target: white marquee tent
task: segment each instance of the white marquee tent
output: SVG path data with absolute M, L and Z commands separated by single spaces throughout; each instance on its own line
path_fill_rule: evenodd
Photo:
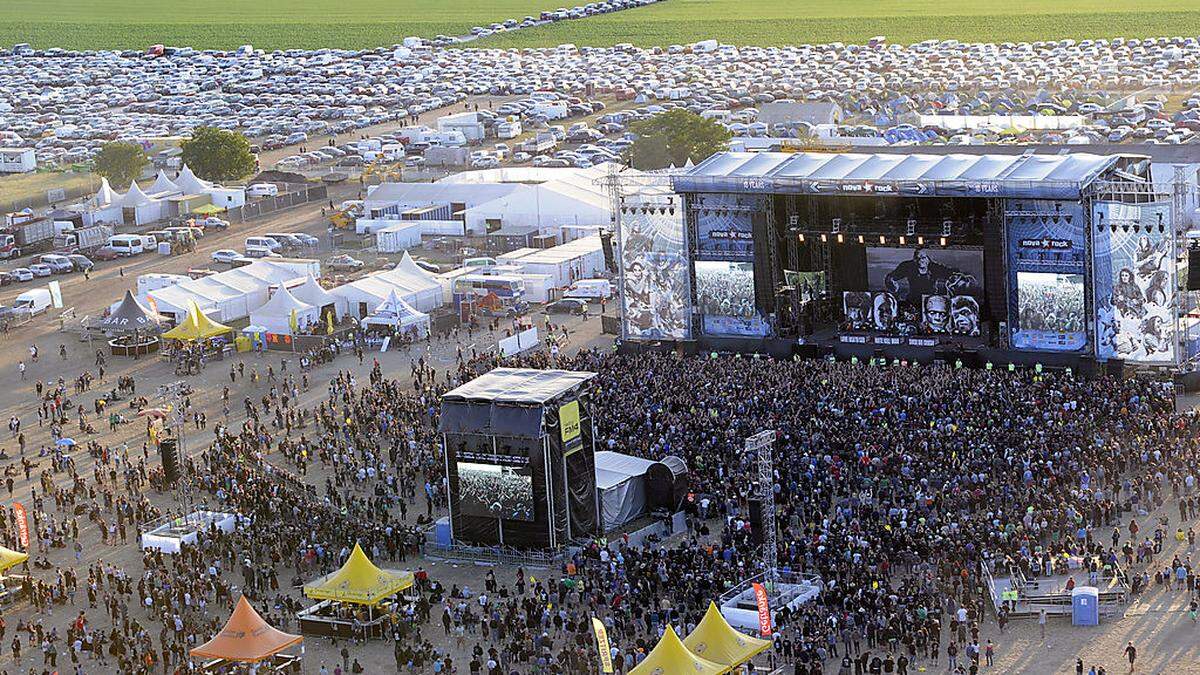
M 363 321 L 364 326 L 385 326 L 399 329 L 401 333 L 416 332 L 418 337 L 424 337 L 428 335 L 430 330 L 430 318 L 428 314 L 418 311 L 402 299 L 393 291 L 385 302 L 377 308 L 367 317 Z
M 647 510 L 647 499 L 645 477 L 646 473 L 655 462 L 641 458 L 610 451 L 596 451 L 595 456 L 596 485 L 604 530 L 609 531 L 639 516 Z
M 320 317 L 320 311 L 317 307 L 297 299 L 285 286 L 281 286 L 264 305 L 250 312 L 250 324 L 270 333 L 281 334 L 294 334 L 317 322 Z M 294 322 L 296 329 L 292 329 Z
M 393 292 L 400 298 L 419 311 L 427 312 L 444 304 L 441 286 L 431 273 L 421 269 L 407 253 L 395 269 L 377 273 L 332 289 L 329 293 L 337 298 L 339 315 L 347 313 L 360 318 L 367 316 L 386 301 Z
M 194 301 L 213 320 L 225 323 L 245 318 L 268 301 L 271 287 L 284 285 L 302 280 L 309 274 L 309 263 L 302 261 L 296 264 L 270 261 L 257 261 L 249 265 L 195 280 L 189 279 L 174 285 L 150 291 L 146 294 L 151 305 L 160 313 L 174 316 L 181 321 L 187 314 L 190 301 Z
M 328 307 L 337 315 L 338 298 L 321 287 L 314 276 L 309 275 L 303 284 L 290 289 L 291 293 L 295 298 L 312 306 L 321 311 Z

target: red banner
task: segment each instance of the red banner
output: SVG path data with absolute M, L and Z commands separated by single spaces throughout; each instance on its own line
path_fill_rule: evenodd
M 760 636 L 768 638 L 772 636 L 772 622 L 768 602 L 767 594 L 762 584 L 758 583 L 752 584 L 756 599 L 760 625 Z
M 29 550 L 29 541 L 28 518 L 25 507 L 19 502 L 14 502 L 13 507 L 17 522 L 19 542 L 25 552 Z

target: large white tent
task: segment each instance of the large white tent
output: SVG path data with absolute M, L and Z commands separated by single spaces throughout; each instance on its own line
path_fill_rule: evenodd
M 181 321 L 187 314 L 190 301 L 194 301 L 211 319 L 226 323 L 247 317 L 268 301 L 272 286 L 280 287 L 300 282 L 310 273 L 315 262 L 302 261 L 291 263 L 268 261 L 257 261 L 250 265 L 194 280 L 186 280 L 174 285 L 149 291 L 146 296 L 158 312 L 174 316 Z
M 177 194 L 181 191 L 178 185 L 171 181 L 164 171 L 160 169 L 154 182 L 148 190 L 148 195 L 164 196 Z
M 337 315 L 338 298 L 321 287 L 314 276 L 309 275 L 303 284 L 290 289 L 293 296 L 299 300 L 313 306 L 322 312 L 327 307 Z
M 329 293 L 337 298 L 339 314 L 347 313 L 360 318 L 367 316 L 386 301 L 393 292 L 400 298 L 419 311 L 427 312 L 443 304 L 443 297 L 440 285 L 433 275 L 417 266 L 406 252 L 401 262 L 392 270 L 376 273 L 332 289 Z
M 285 286 L 281 286 L 270 298 L 267 302 L 250 313 L 250 325 L 269 333 L 282 334 L 293 334 L 304 331 L 307 327 L 317 322 L 320 317 L 320 310 L 312 305 L 297 299 Z
M 174 182 L 185 194 L 202 194 L 207 193 L 214 187 L 213 184 L 209 183 L 198 178 L 186 164 L 182 166 L 179 174 Z
M 646 473 L 656 462 L 638 457 L 610 451 L 596 451 L 595 456 L 595 468 L 597 495 L 605 531 L 612 530 L 644 513 L 647 509 Z
M 402 334 L 416 333 L 418 338 L 428 336 L 430 329 L 430 318 L 428 314 L 418 311 L 402 299 L 393 291 L 384 303 L 378 307 L 367 317 L 362 322 L 364 326 L 382 326 L 397 329 Z

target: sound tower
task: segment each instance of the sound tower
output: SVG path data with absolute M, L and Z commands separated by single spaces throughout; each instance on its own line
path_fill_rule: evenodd
M 751 529 L 751 541 L 754 546 L 761 546 L 764 541 L 764 536 L 762 514 L 762 504 L 760 500 L 751 498 L 748 502 L 749 508 L 748 519 Z
M 165 481 L 168 484 L 175 484 L 181 477 L 178 452 L 178 443 L 176 438 L 166 438 L 161 441 L 159 445 L 159 449 L 164 471 Z
M 612 243 L 613 232 L 610 230 L 601 230 L 600 235 L 604 259 L 606 268 L 609 272 L 614 274 L 618 273 L 617 263 L 615 259 L 614 251 Z

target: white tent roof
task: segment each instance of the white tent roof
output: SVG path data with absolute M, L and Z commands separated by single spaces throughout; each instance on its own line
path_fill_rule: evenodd
M 655 462 L 650 460 L 611 451 L 596 451 L 595 456 L 595 468 L 597 485 L 598 489 L 607 489 L 619 484 L 631 478 L 644 475 Z
M 120 205 L 125 208 L 132 208 L 151 203 L 153 201 L 140 189 L 135 181 L 131 181 L 129 191 L 120 199 Z
M 401 260 L 394 269 L 408 275 L 418 278 L 424 278 L 436 284 L 435 275 L 417 265 L 408 251 L 405 251 Z
M 191 194 L 204 193 L 213 187 L 212 184 L 206 182 L 199 179 L 185 163 L 181 169 L 175 183 L 183 192 Z
M 250 321 L 251 325 L 265 328 L 267 332 L 289 334 L 293 333 L 291 322 L 292 315 L 295 314 L 298 326 L 302 326 L 315 321 L 318 315 L 318 311 L 316 307 L 296 299 L 285 286 L 281 286 L 265 304 L 250 313 Z
M 177 193 L 180 192 L 180 187 L 170 180 L 164 171 L 160 169 L 153 184 L 149 189 L 149 194 Z
M 312 305 L 299 300 L 284 286 L 279 288 L 264 305 L 254 312 L 255 314 L 260 313 L 274 313 L 289 316 L 293 310 L 300 312 L 315 309 Z
M 110 205 L 119 200 L 122 196 L 112 190 L 107 178 L 102 178 L 100 187 L 96 194 L 93 198 L 92 203 L 96 206 L 101 207 Z
M 394 289 L 385 301 L 378 307 L 364 320 L 364 324 L 388 325 L 401 327 L 419 323 L 428 323 L 429 319 L 428 314 L 418 311 L 398 296 Z
M 327 306 L 332 304 L 336 304 L 337 298 L 322 287 L 311 274 L 302 284 L 291 290 L 291 294 L 297 299 L 318 308 Z

